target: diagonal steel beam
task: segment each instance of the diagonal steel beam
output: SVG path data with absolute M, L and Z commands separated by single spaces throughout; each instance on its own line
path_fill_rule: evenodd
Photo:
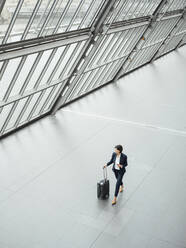
M 92 45 L 96 46 L 95 43 L 95 38 L 96 38 L 98 34 L 103 32 L 103 24 L 106 18 L 111 11 L 113 11 L 113 8 L 114 4 L 118 1 L 114 0 L 105 0 L 102 7 L 101 7 L 97 17 L 91 27 L 90 37 L 89 38 L 84 50 L 83 50 L 76 63 L 76 65 L 71 73 L 71 75 L 69 79 L 64 86 L 61 91 L 60 91 L 56 101 L 54 103 L 51 109 L 51 114 L 55 114 L 57 110 L 61 107 L 62 104 L 68 96 L 70 92 L 74 85 L 70 84 L 71 79 L 73 78 L 80 64 L 82 63 L 86 56 L 86 54 L 89 49 Z M 63 94 L 66 90 L 65 96 L 63 96 Z

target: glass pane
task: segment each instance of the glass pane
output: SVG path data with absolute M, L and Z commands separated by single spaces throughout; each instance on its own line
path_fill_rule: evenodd
M 97 0 L 63 0 L 64 1 L 60 1 L 59 7 L 53 12 L 53 16 L 48 24 L 48 30 L 45 30 L 45 36 L 47 33 L 47 35 L 55 33 L 60 33 L 62 32 L 75 30 L 87 27 L 89 27 L 101 5 L 102 5 L 103 1 Z
M 42 97 L 39 103 L 38 103 L 34 113 L 33 116 L 34 117 L 38 116 L 43 105 L 47 99 L 49 95 L 53 89 L 53 87 L 52 87 L 48 88 L 48 89 L 43 91 L 42 93 Z
M 0 132 L 1 134 L 1 130 L 10 112 L 13 106 L 13 103 L 9 104 L 5 106 L 2 108 L 0 108 L 0 117 L 1 115 L 0 122 Z
M 106 35 L 105 37 L 100 43 L 96 51 L 92 57 L 87 67 L 89 70 L 89 68 L 93 68 L 97 66 L 100 66 L 104 64 L 120 58 L 129 54 L 135 45 L 139 38 L 143 33 L 146 27 L 147 26 L 140 26 L 142 27 L 131 28 L 131 29 L 118 32 L 115 32 L 111 34 Z
M 82 51 L 85 44 L 85 41 L 82 41 L 80 45 L 75 53 L 76 54 L 71 55 L 71 59 L 72 58 L 68 65 L 68 66 L 65 71 L 64 75 L 65 77 L 70 75 L 71 73 L 71 69 L 72 71 L 73 66 L 77 60 L 79 55 L 80 55 L 81 51 Z
M 18 41 L 22 39 L 23 32 L 28 24 L 30 18 L 34 10 L 34 8 L 37 2 L 37 0 L 31 0 L 33 1 L 28 0 L 24 0 L 22 6 L 18 14 L 17 15 L 15 22 L 8 38 L 7 43 Z
M 184 8 L 186 3 L 185 4 L 185 0 L 178 0 L 180 1 L 176 0 L 169 0 L 168 3 L 169 1 L 169 6 L 167 10 L 167 11 L 171 11 L 179 9 L 183 9 Z
M 13 88 L 11 92 L 10 97 L 17 95 L 18 95 L 25 82 L 25 81 L 28 76 L 30 72 L 31 68 L 33 65 L 38 54 L 31 54 L 33 55 L 28 55 L 24 64 L 17 79 Z
M 144 46 L 156 43 L 161 41 L 164 40 L 171 31 L 175 24 L 178 20 L 179 17 L 175 18 L 173 18 L 168 20 L 164 20 L 160 22 L 157 22 L 155 26 L 149 32 L 149 34 L 145 40 L 144 44 L 142 45 Z
M 47 0 L 6 0 L 3 6 L 2 13 L 0 19 L 0 43 L 8 43 L 28 39 L 50 35 L 67 31 L 77 30 L 82 28 L 89 27 L 93 21 L 100 7 L 103 4 L 104 0 L 57 0 L 53 1 Z
M 78 43 L 73 43 L 75 44 L 71 44 L 69 48 L 67 46 L 66 49 L 64 56 L 63 54 L 62 60 L 59 67 L 55 73 L 54 77 L 52 78 L 55 80 L 61 78 L 61 74 L 63 71 L 69 59 L 70 59 L 73 52 L 77 44 Z
M 130 64 L 130 65 L 127 69 L 127 71 L 129 71 L 138 67 L 148 62 L 149 62 L 149 61 L 158 49 L 159 48 L 159 44 L 156 44 L 156 45 L 148 47 L 138 51 L 135 56 L 135 57 L 131 59 Z
M 43 112 L 49 111 L 50 110 L 53 103 L 56 99 L 58 97 L 59 93 L 60 90 L 62 85 L 64 85 L 65 82 L 61 83 L 63 84 L 60 84 L 53 88 L 54 90 L 53 89 L 52 94 L 49 100 L 49 101 L 46 102 L 44 107 Z
M 16 58 L 11 60 L 10 60 L 7 67 L 6 66 L 6 70 L 5 70 L 3 75 L 0 81 L 0 101 L 2 101 L 4 96 L 7 91 L 7 90 L 11 83 L 11 81 L 13 78 L 16 71 L 21 60 L 21 58 Z
M 16 107 L 11 118 L 8 123 L 7 128 L 6 126 L 6 130 L 8 130 L 14 127 L 16 121 L 18 117 L 18 116 L 22 110 L 24 106 L 27 99 L 28 98 L 24 98 L 20 100 L 18 100 L 20 101 L 15 103 L 16 105 Z
M 161 1 L 159 0 L 139 0 L 135 1 L 129 0 L 124 1 L 120 0 L 118 4 L 118 2 L 116 2 L 115 10 L 115 14 L 111 13 L 110 14 L 109 18 L 108 16 L 105 23 L 109 23 L 121 21 L 135 18 L 149 15 L 153 14 L 153 13 Z
M 10 23 L 12 17 L 15 11 L 17 5 L 17 1 L 10 0 L 6 0 L 2 11 L 0 17 L 0 44 L 1 44 L 7 29 L 8 29 L 8 27 Z
M 20 124 L 27 122 L 27 119 L 30 113 L 36 102 L 38 98 L 41 93 L 42 92 L 37 92 L 39 93 L 36 93 L 32 96 L 30 96 L 30 100 L 29 104 L 26 109 L 21 119 Z
M 47 67 L 47 69 L 46 69 L 44 74 L 41 79 L 40 85 L 46 84 L 50 84 L 52 80 L 52 78 L 50 78 L 53 72 L 57 65 L 57 63 L 61 58 L 63 54 L 65 48 L 64 46 L 59 48 L 58 48 L 52 52 L 53 54 L 53 55 L 52 59 Z M 51 56 L 49 56 L 48 59 L 51 59 Z
M 43 52 L 42 56 L 37 65 L 36 69 L 35 69 L 33 74 L 30 80 L 28 85 L 27 86 L 26 90 L 30 90 L 34 88 L 35 86 L 36 88 L 38 77 L 39 79 L 40 74 L 41 74 L 44 67 L 47 61 L 47 60 L 51 54 L 52 52 L 52 50 L 48 50 L 44 52 Z

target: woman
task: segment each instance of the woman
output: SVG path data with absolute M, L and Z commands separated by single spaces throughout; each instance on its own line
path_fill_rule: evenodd
M 104 164 L 104 168 L 105 168 L 111 164 L 113 163 L 113 165 L 112 169 L 114 173 L 117 180 L 115 190 L 114 198 L 112 202 L 112 205 L 115 205 L 116 203 L 117 198 L 119 190 L 121 192 L 122 192 L 124 187 L 122 182 L 123 176 L 126 171 L 125 167 L 128 165 L 127 161 L 127 157 L 123 152 L 122 154 L 123 149 L 122 145 L 117 145 L 115 146 L 115 150 L 112 154 L 111 160 L 105 165 Z

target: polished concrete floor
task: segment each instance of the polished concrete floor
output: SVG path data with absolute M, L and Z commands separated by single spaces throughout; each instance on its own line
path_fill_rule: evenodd
M 121 79 L 115 84 L 111 84 L 92 94 L 60 110 L 55 117 L 48 117 L 4 139 L 0 143 L 0 248 L 124 248 L 181 248 L 186 247 L 186 46 L 170 54 L 152 64 L 138 70 Z M 110 166 L 108 171 L 111 187 L 111 195 L 109 200 L 98 200 L 96 196 L 96 182 L 102 178 L 102 167 L 110 158 L 115 144 L 122 144 L 127 155 L 129 164 L 124 179 L 125 191 L 119 195 L 117 206 L 110 206 L 115 186 L 115 179 Z

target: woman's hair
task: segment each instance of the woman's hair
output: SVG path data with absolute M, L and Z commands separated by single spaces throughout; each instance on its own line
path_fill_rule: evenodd
M 120 154 L 123 150 L 123 149 L 122 145 L 116 145 L 115 148 L 120 151 Z

